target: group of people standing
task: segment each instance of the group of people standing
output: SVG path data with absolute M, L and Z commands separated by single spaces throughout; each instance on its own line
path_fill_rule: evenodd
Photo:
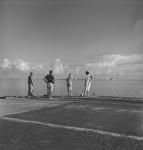
M 53 75 L 53 72 L 54 71 L 50 70 L 49 74 L 44 77 L 44 80 L 47 85 L 47 94 L 49 98 L 52 98 L 52 93 L 54 89 L 54 87 L 55 79 Z M 32 78 L 33 74 L 31 71 L 28 77 L 28 95 L 29 97 L 33 96 L 33 82 Z
M 48 76 L 47 74 L 44 78 L 44 80 L 47 85 L 47 94 L 49 98 L 52 98 L 52 93 L 54 89 L 54 87 L 55 79 L 53 75 L 53 71 L 51 70 L 50 70 Z M 87 70 L 85 73 L 84 79 L 83 77 L 84 81 L 84 91 L 81 96 L 89 96 L 90 86 L 91 88 L 91 83 L 93 79 L 93 76 L 91 75 L 90 74 Z M 73 86 L 73 77 L 71 73 L 69 73 L 68 77 L 66 79 L 67 86 L 68 96 L 72 96 Z M 33 74 L 31 71 L 28 77 L 28 96 L 31 96 L 29 97 L 33 96 L 33 82 L 32 78 Z
M 91 83 L 93 79 L 93 76 L 88 73 L 90 72 L 86 71 L 85 74 L 84 79 L 83 77 L 84 81 L 84 91 L 81 96 L 89 96 L 90 86 L 91 88 Z M 72 84 L 73 78 L 71 73 L 70 72 L 66 80 L 67 82 L 68 96 L 72 96 L 72 88 L 73 90 Z

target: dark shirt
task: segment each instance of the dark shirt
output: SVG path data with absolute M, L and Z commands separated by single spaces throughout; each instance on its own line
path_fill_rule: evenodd
M 28 79 L 28 84 L 32 84 L 33 86 L 32 78 L 29 74 Z
M 50 82 L 54 84 L 55 81 L 54 76 L 49 74 L 50 75 L 45 76 L 44 80 L 45 78 L 47 82 Z

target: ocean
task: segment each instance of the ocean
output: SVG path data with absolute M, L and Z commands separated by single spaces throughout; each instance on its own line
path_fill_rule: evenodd
M 143 98 L 143 81 L 139 80 L 96 80 L 92 82 L 92 84 L 90 94 L 92 96 L 94 92 L 97 96 L 109 96 L 128 97 Z M 7 96 L 26 96 L 27 94 L 28 87 L 27 84 L 27 79 L 0 79 L 0 97 Z M 43 80 L 39 79 L 35 79 L 33 80 L 34 84 L 34 95 L 37 96 L 41 96 L 46 94 L 46 85 Z M 56 80 L 55 85 L 54 93 L 52 94 L 57 95 L 66 96 L 67 94 L 66 80 Z M 82 94 L 84 89 L 84 81 L 82 80 L 74 80 L 73 83 L 73 95 L 78 96 Z

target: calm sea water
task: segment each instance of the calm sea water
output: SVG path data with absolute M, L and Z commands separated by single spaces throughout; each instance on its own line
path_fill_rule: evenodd
M 110 96 L 129 97 L 136 97 L 143 98 L 143 81 L 131 80 L 122 81 L 120 80 L 98 80 L 92 82 L 92 85 L 90 94 L 92 95 L 94 91 L 97 95 L 98 96 Z M 0 96 L 26 96 L 27 94 L 28 87 L 27 86 L 27 80 L 25 79 L 0 79 Z M 35 79 L 34 82 L 34 95 L 45 95 L 46 93 L 46 85 L 43 80 L 37 79 Z M 67 95 L 67 93 L 66 82 L 63 80 L 56 80 L 55 85 L 54 95 Z M 74 80 L 73 83 L 73 95 L 77 96 L 82 94 L 81 93 L 83 92 L 84 88 L 84 82 L 81 80 Z

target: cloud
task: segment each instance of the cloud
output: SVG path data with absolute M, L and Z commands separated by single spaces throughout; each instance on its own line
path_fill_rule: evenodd
M 61 61 L 58 57 L 52 64 L 50 68 L 54 71 L 55 74 L 64 74 L 65 73 L 66 74 L 70 72 L 72 72 L 72 68 L 66 63 Z
M 16 69 L 22 71 L 31 71 L 29 70 L 40 72 L 41 71 L 45 71 L 46 69 L 47 68 L 40 64 L 29 64 L 29 62 L 27 62 L 22 59 L 18 59 L 14 61 L 13 62 L 6 58 L 0 62 L 0 67 L 4 69 Z
M 84 73 L 87 69 L 90 73 L 95 74 L 101 76 L 111 76 L 118 75 L 122 76 L 133 75 L 138 75 L 143 76 L 143 55 L 118 55 L 120 54 L 116 55 L 114 54 L 112 55 L 106 55 L 98 57 L 94 60 L 93 59 L 91 63 L 91 59 L 89 63 L 80 63 L 74 64 L 67 62 L 63 62 L 61 59 L 57 58 L 51 65 L 45 64 L 46 65 L 38 64 L 32 64 L 27 62 L 22 59 L 18 59 L 12 62 L 6 58 L 2 61 L 0 65 L 2 70 L 0 71 L 4 71 L 5 70 L 10 72 L 11 71 L 23 72 L 32 71 L 39 75 L 39 74 L 47 72 L 51 69 L 53 70 L 55 74 L 62 77 L 66 75 L 70 72 L 79 77 L 84 74 Z
M 92 66 L 107 67 L 114 66 L 124 64 L 130 63 L 134 63 L 138 61 L 141 61 L 143 57 L 142 55 L 132 55 L 128 56 L 120 55 L 105 55 L 102 57 L 100 62 L 92 63 L 87 63 L 87 66 Z
M 12 63 L 6 58 L 5 58 L 2 63 L 1 65 L 3 69 L 9 68 L 8 69 L 12 67 Z
M 19 59 L 17 59 L 14 63 L 14 64 L 17 70 L 18 69 L 22 71 L 29 71 L 30 70 L 29 63 L 24 61 L 25 60 Z
M 64 67 L 60 59 L 58 57 L 52 65 L 52 68 L 55 74 L 62 74 L 64 71 Z
M 0 69 L 6 70 L 6 69 L 11 71 L 14 70 L 26 72 L 29 71 L 43 72 L 47 71 L 48 70 L 46 69 L 50 67 L 47 65 L 45 66 L 41 64 L 33 64 L 23 60 L 24 59 L 17 59 L 14 61 L 10 61 L 10 60 L 6 58 L 1 61 L 0 62 Z
M 43 65 L 35 65 L 31 67 L 32 70 L 39 71 L 45 71 L 45 69 Z
M 139 67 L 141 66 L 138 64 L 143 64 L 143 55 L 131 55 L 127 56 L 121 55 L 103 55 L 105 56 L 101 57 L 101 60 L 97 62 L 87 63 L 85 66 L 86 68 L 91 70 L 95 73 L 102 74 L 102 73 L 107 74 L 113 74 L 111 75 L 118 74 L 122 75 L 126 72 L 129 71 L 135 72 L 133 71 Z M 134 67 L 135 65 L 136 63 L 136 67 Z

